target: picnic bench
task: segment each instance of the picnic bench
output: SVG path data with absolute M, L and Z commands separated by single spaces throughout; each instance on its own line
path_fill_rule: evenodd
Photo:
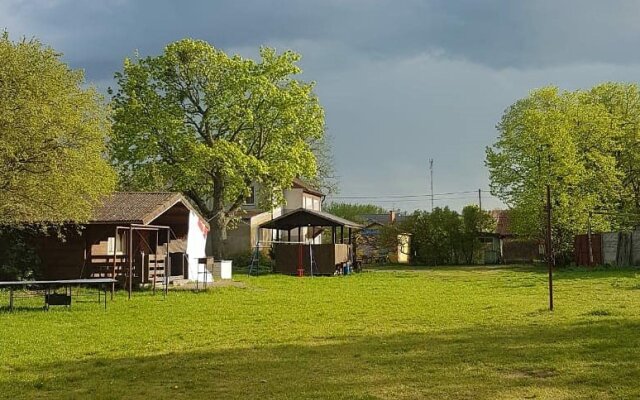
M 50 306 L 60 305 L 70 307 L 72 298 L 72 287 L 77 287 L 81 286 L 94 287 L 98 288 L 98 304 L 104 299 L 104 307 L 107 308 L 107 289 L 117 281 L 111 278 L 89 278 L 85 279 L 55 280 L 42 280 L 10 281 L 0 282 L 0 289 L 9 289 L 9 310 L 14 310 L 14 302 L 17 297 L 15 292 L 19 289 L 27 289 L 32 291 L 41 292 L 44 298 L 44 310 L 48 310 Z M 57 291 L 63 288 L 63 294 Z

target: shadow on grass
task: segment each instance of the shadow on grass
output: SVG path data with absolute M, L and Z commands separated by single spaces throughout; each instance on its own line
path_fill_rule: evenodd
M 466 398 L 480 399 L 533 397 L 542 398 L 613 397 L 638 398 L 640 393 L 637 381 L 640 376 L 638 323 L 630 323 L 603 316 L 572 325 L 544 326 L 531 325 L 503 331 L 485 328 L 445 331 L 433 334 L 405 333 L 383 336 L 345 337 L 315 337 L 310 344 L 285 344 L 213 350 L 202 349 L 162 355 L 119 358 L 90 358 L 59 363 L 32 365 L 21 370 L 12 369 L 11 365 L 0 367 L 0 392 L 11 398 L 124 398 L 274 398 L 307 399 L 324 398 L 374 399 L 383 398 Z M 135 355 L 136 349 L 127 349 Z
M 473 272 L 488 271 L 497 271 L 501 270 L 505 271 L 524 272 L 528 272 L 545 273 L 545 267 L 538 265 L 529 264 L 497 265 L 475 265 L 435 266 L 417 265 L 391 264 L 393 265 L 375 266 L 365 266 L 364 271 L 410 271 L 414 272 L 433 271 L 458 271 L 462 272 L 469 271 Z
M 513 265 L 469 265 L 447 266 L 422 266 L 400 265 L 374 266 L 365 268 L 365 272 L 377 272 L 381 271 L 392 272 L 431 272 L 440 271 L 444 272 L 448 271 L 455 272 L 494 272 L 498 271 L 513 272 L 532 273 L 538 275 L 548 275 L 548 268 L 546 264 L 515 264 Z M 635 277 L 640 271 L 640 267 L 635 266 L 621 267 L 604 266 L 588 267 L 558 267 L 554 268 L 554 279 L 565 280 L 616 278 Z

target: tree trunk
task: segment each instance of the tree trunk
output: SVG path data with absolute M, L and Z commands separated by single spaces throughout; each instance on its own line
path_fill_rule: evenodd
M 224 242 L 226 238 L 226 231 L 228 223 L 228 219 L 223 216 L 216 216 L 210 220 L 210 229 L 207 240 L 208 243 L 207 248 L 207 255 L 212 256 L 217 260 L 224 259 L 225 254 L 224 249 Z

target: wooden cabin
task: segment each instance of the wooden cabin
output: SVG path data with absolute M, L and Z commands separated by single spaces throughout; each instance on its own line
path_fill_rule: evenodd
M 53 236 L 44 236 L 39 239 L 36 246 L 42 263 L 42 272 L 44 279 L 72 279 L 105 277 L 117 279 L 122 285 L 138 286 L 198 279 L 198 260 L 205 257 L 205 246 L 209 225 L 194 207 L 179 193 L 160 192 L 118 192 L 106 198 L 101 206 L 95 210 L 93 218 L 87 223 L 67 229 L 64 239 Z

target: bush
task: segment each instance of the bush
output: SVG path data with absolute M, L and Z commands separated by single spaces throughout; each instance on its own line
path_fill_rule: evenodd
M 2 226 L 0 229 L 0 281 L 17 280 L 35 279 L 39 276 L 40 268 L 40 260 L 36 252 L 32 242 L 33 236 L 35 232 L 32 228 L 26 227 L 14 227 Z
M 253 251 L 247 251 L 231 257 L 232 263 L 233 273 L 248 273 L 251 266 L 252 261 L 253 257 Z M 260 251 L 260 255 L 258 265 L 258 273 L 272 273 L 273 260 L 267 255 L 261 252 Z

